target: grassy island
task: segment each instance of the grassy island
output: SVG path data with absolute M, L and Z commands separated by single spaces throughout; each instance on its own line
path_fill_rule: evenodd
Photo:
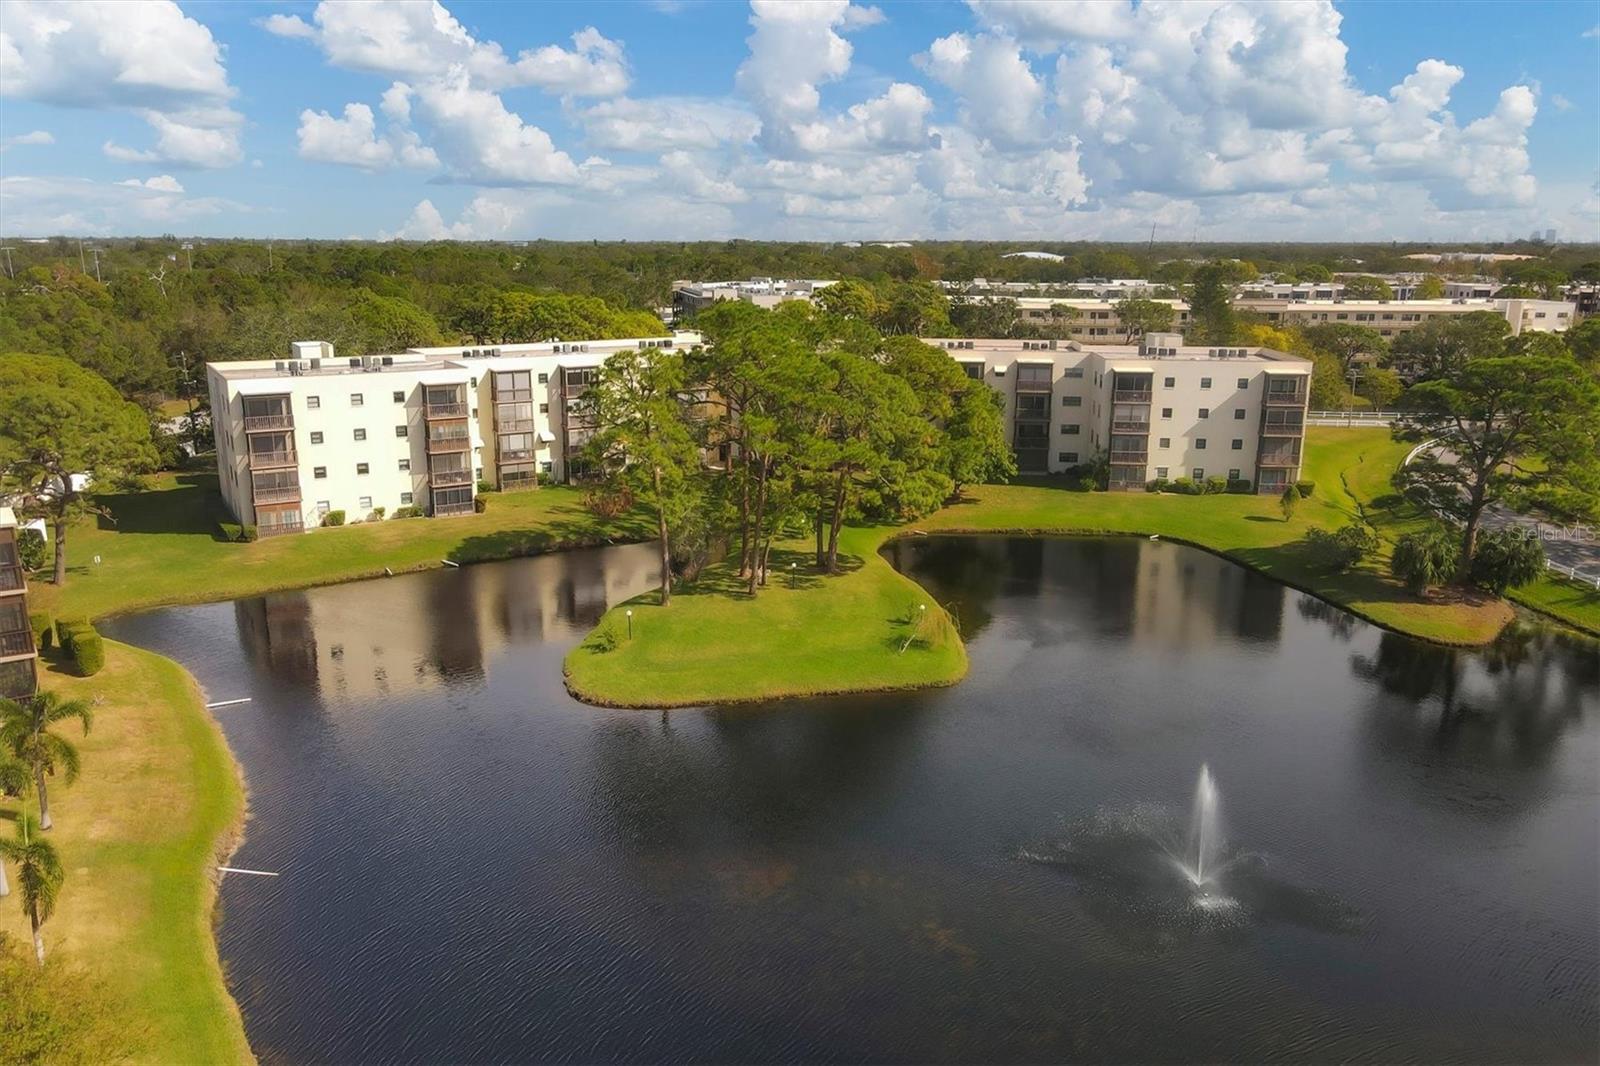
M 908 609 L 928 599 L 914 583 L 896 573 L 877 552 L 888 539 L 917 532 L 1158 535 L 1212 551 L 1343 607 L 1375 624 L 1440 643 L 1473 647 L 1493 640 L 1513 615 L 1502 599 L 1450 589 L 1420 599 L 1387 575 L 1388 554 L 1397 536 L 1424 523 L 1422 514 L 1393 494 L 1388 481 L 1410 446 L 1393 441 L 1385 428 L 1312 428 L 1307 436 L 1305 474 L 1317 487 L 1287 521 L 1274 498 L 1250 495 L 1192 496 L 1138 493 L 1083 493 L 1047 482 L 969 487 L 963 500 L 906 527 L 848 528 L 842 554 L 848 556 L 846 572 L 829 578 L 811 572 L 805 542 L 794 541 L 775 554 L 770 587 L 750 599 L 726 568 L 713 567 L 693 586 L 678 590 L 670 608 L 658 607 L 654 592 L 612 609 L 566 661 L 569 689 L 586 702 L 622 706 L 667 706 L 950 684 L 964 671 L 964 654 L 944 612 L 929 602 L 933 620 L 904 653 Z M 1303 539 L 1313 528 L 1336 529 L 1360 516 L 1374 525 L 1385 542 L 1378 554 L 1347 574 L 1328 573 L 1312 564 Z M 1600 633 L 1600 593 L 1546 578 L 1522 591 L 1521 598 L 1583 630 Z M 625 611 L 633 610 L 634 639 L 627 639 Z

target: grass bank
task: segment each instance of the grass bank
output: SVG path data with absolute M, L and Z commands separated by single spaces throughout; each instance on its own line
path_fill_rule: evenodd
M 83 758 L 83 773 L 73 786 L 51 785 L 52 841 L 61 853 L 67 876 L 55 914 L 44 929 L 52 962 L 82 972 L 97 994 L 95 1008 L 115 1019 L 118 1056 L 140 1063 L 251 1061 L 239 1014 L 226 990 L 211 929 L 215 894 L 211 868 L 243 823 L 244 795 L 232 759 L 191 678 L 180 666 L 158 655 L 107 640 L 105 669 L 86 680 L 48 670 L 43 687 L 95 701 L 95 723 L 87 737 L 74 737 Z M 0 902 L 0 930 L 26 942 L 29 928 L 15 896 Z M 76 1061 L 83 1049 L 54 1048 L 44 1061 Z M 9 834 L 17 803 L 0 800 L 0 816 Z
M 679 705 L 951 683 L 965 670 L 958 637 L 940 611 L 941 634 L 917 654 L 896 652 L 893 637 L 920 590 L 877 555 L 886 540 L 910 532 L 1157 535 L 1205 548 L 1321 597 L 1379 625 L 1441 643 L 1473 646 L 1491 641 L 1512 617 L 1511 607 L 1496 598 L 1449 591 L 1420 600 L 1386 574 L 1392 540 L 1424 519 L 1390 490 L 1389 478 L 1408 449 L 1380 428 L 1313 428 L 1307 440 L 1305 476 L 1317 486 L 1286 521 L 1274 497 L 1075 492 L 1049 482 L 973 487 L 963 500 L 908 527 L 849 528 L 841 547 L 848 557 L 848 572 L 832 578 L 808 573 L 804 543 L 787 544 L 772 585 L 752 600 L 740 591 L 726 569 L 715 568 L 695 587 L 675 594 L 671 608 L 659 608 L 650 594 L 608 612 L 591 637 L 567 656 L 568 686 L 589 702 L 629 706 Z M 1314 565 L 1304 547 L 1303 538 L 1313 528 L 1335 529 L 1363 515 L 1386 541 L 1379 555 L 1347 574 L 1330 574 Z M 634 639 L 626 640 L 624 610 L 634 610 Z M 799 577 L 787 577 L 787 561 L 798 562 Z
M 442 519 L 410 519 L 358 524 L 244 544 L 221 541 L 214 534 L 219 505 L 215 474 L 181 473 L 157 475 L 146 492 L 98 497 L 108 517 L 77 523 L 67 537 L 69 576 L 62 590 L 42 580 L 31 584 L 30 599 L 61 617 L 98 617 L 161 605 L 223 600 L 282 589 L 306 587 L 381 575 L 387 567 L 395 572 L 438 567 L 442 559 L 465 563 L 648 537 L 649 529 L 634 516 L 609 522 L 596 518 L 582 504 L 579 491 L 563 486 L 547 486 L 534 491 L 489 494 L 486 513 Z

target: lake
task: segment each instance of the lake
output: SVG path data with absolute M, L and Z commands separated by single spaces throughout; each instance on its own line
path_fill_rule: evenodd
M 1136 539 L 942 538 L 899 540 L 885 554 L 953 611 L 970 646 L 971 676 L 949 690 L 671 712 L 595 710 L 564 692 L 561 658 L 606 608 L 656 582 L 653 546 L 613 547 L 148 613 L 107 623 L 106 635 L 172 655 L 196 675 L 212 700 L 251 699 L 215 712 L 248 778 L 252 817 L 235 865 L 282 874 L 225 879 L 216 936 L 252 1044 L 264 1062 L 1325 1060 L 1592 1061 L 1600 1051 L 1600 646 L 1525 627 L 1480 653 L 1440 649 L 1391 634 L 1195 548 Z M 1218 785 L 1222 873 L 1198 888 L 1180 870 L 1201 765 Z

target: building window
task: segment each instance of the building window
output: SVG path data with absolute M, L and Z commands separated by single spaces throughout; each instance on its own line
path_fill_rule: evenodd
M 395 390 L 392 394 L 393 402 L 399 404 L 403 404 L 405 401 L 405 392 L 400 390 Z
M 1198 408 L 1198 418 L 1202 420 L 1208 420 L 1209 416 L 1209 408 Z
M 1082 404 L 1082 397 L 1078 396 L 1062 396 L 1062 407 L 1080 407 Z
M 367 475 L 369 472 L 369 463 L 358 463 L 356 466 L 356 473 L 359 475 Z
M 1205 450 L 1207 446 L 1207 438 L 1196 438 L 1195 445 L 1196 450 Z
M 548 414 L 549 410 L 549 403 L 540 403 L 538 406 L 539 413 L 544 414 Z
M 310 443 L 314 445 L 323 443 L 324 436 L 322 431 L 313 431 L 309 433 Z
M 1241 390 L 1248 390 L 1249 386 L 1249 379 L 1242 377 L 1237 380 L 1237 387 Z
M 484 476 L 484 469 L 481 467 L 477 467 L 475 471 L 475 480 L 482 480 Z
M 1080 435 L 1081 427 L 1077 424 L 1061 424 L 1060 431 L 1062 435 Z
M 1246 414 L 1245 410 L 1241 408 L 1236 408 L 1234 411 L 1233 416 L 1235 420 L 1242 420 L 1245 418 Z
M 1158 438 L 1158 447 L 1163 449 L 1171 447 L 1171 439 L 1167 437 Z
M 410 462 L 409 458 L 403 458 L 398 460 L 398 472 L 409 472 L 410 468 Z
M 539 373 L 537 376 L 537 384 L 548 384 L 549 377 L 548 373 Z
M 1204 390 L 1210 389 L 1212 386 L 1212 379 L 1209 377 L 1202 377 L 1200 383 L 1200 388 Z
M 408 506 L 413 504 L 413 493 L 409 492 L 402 492 L 400 495 L 400 503 L 404 506 Z
M 372 497 L 368 496 L 362 496 L 358 498 L 358 508 L 364 511 L 372 509 Z
M 1058 462 L 1065 464 L 1076 464 L 1078 461 L 1078 452 L 1058 452 Z
M 553 472 L 553 462 L 551 461 L 547 460 L 540 463 L 540 470 L 542 474 L 548 475 Z
M 395 426 L 395 436 L 398 438 L 407 438 L 408 434 L 408 427 L 403 424 Z
M 1165 407 L 1161 409 L 1161 418 L 1166 419 L 1172 418 L 1172 413 L 1173 409 L 1169 407 Z
M 320 408 L 320 397 L 316 395 L 308 395 L 306 398 L 306 404 L 308 409 L 316 409 Z
M 1198 467 L 1192 469 L 1191 474 L 1192 480 L 1199 482 L 1204 480 L 1204 468 Z
M 1231 440 L 1231 450 L 1242 450 L 1243 444 L 1243 440 L 1239 438 L 1235 438 Z
M 322 466 L 318 466 L 313 468 L 313 477 L 316 479 L 321 479 L 326 478 L 327 474 L 326 467 Z
M 362 406 L 364 402 L 363 394 L 357 393 L 353 393 L 350 397 L 351 406 Z
M 1164 388 L 1171 388 L 1175 387 L 1175 377 L 1164 377 Z
M 1228 473 L 1228 480 L 1232 481 L 1236 481 L 1240 480 L 1241 472 L 1239 468 L 1231 468 Z
M 316 501 L 315 509 L 317 514 L 324 515 L 328 513 L 331 509 L 330 501 L 324 500 Z
M 1084 376 L 1083 368 L 1079 367 L 1066 369 L 1062 377 L 1072 379 L 1082 379 Z
M 1165 466 L 1159 466 L 1155 468 L 1155 476 L 1159 479 L 1164 479 L 1168 477 L 1169 468 Z
M 365 441 L 367 438 L 365 428 L 355 428 L 354 431 L 354 441 Z

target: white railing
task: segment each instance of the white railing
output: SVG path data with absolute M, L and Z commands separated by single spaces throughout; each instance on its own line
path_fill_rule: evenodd
M 1404 414 L 1398 411 L 1344 410 L 1313 410 L 1307 412 L 1306 420 L 1307 424 L 1320 425 L 1355 425 L 1370 426 L 1392 424 Z
M 1579 570 L 1576 566 L 1564 566 L 1555 562 L 1547 560 L 1546 565 L 1548 569 L 1573 582 L 1580 585 L 1591 585 L 1600 591 L 1600 572 L 1592 574 Z

